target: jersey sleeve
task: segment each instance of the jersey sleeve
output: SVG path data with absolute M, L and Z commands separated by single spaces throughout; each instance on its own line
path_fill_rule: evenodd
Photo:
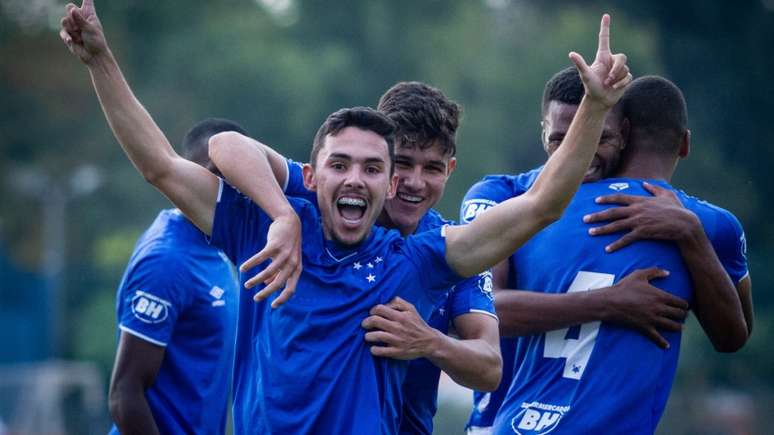
M 226 254 L 233 264 L 239 265 L 249 247 L 255 250 L 254 240 L 265 240 L 266 232 L 271 221 L 265 213 L 247 197 L 221 179 L 212 230 L 209 242 L 220 249 Z M 257 251 L 249 253 L 250 256 L 258 252 Z
M 450 287 L 463 279 L 449 266 L 446 260 L 445 226 L 407 237 L 403 245 L 403 251 L 416 268 L 419 284 L 417 288 L 426 289 L 442 297 Z
M 514 196 L 514 193 L 504 181 L 498 178 L 487 178 L 474 184 L 468 191 L 462 201 L 460 212 L 460 222 L 464 224 L 469 223 L 482 213 L 500 203 Z
M 290 159 L 286 159 L 287 169 L 287 176 L 283 188 L 283 192 L 288 196 L 302 198 L 316 204 L 316 193 L 305 188 L 302 169 L 303 165 Z
M 715 249 L 719 259 L 734 283 L 737 283 L 748 275 L 747 247 L 745 234 L 741 225 L 737 218 L 732 214 L 725 210 L 720 210 L 715 233 L 711 238 L 713 246 Z
M 185 265 L 170 252 L 154 254 L 140 260 L 128 274 L 122 283 L 118 293 L 118 300 L 120 317 L 118 321 L 120 330 L 159 346 L 166 346 L 170 340 L 179 314 L 190 304 L 191 294 L 185 289 L 186 277 L 184 271 Z
M 489 315 L 497 319 L 493 301 L 493 291 L 492 274 L 488 270 L 478 275 L 468 278 L 454 286 L 449 295 L 450 301 L 449 300 L 450 314 L 452 319 L 465 314 L 472 313 L 479 313 Z

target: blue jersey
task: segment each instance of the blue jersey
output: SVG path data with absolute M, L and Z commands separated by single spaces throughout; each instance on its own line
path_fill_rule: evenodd
M 365 332 L 360 325 L 374 305 L 387 303 L 397 295 L 414 304 L 421 315 L 427 318 L 450 286 L 461 280 L 445 261 L 445 243 L 441 228 L 403 239 L 398 232 L 374 227 L 365 241 L 353 249 L 347 249 L 323 238 L 322 222 L 315 206 L 307 200 L 290 197 L 289 201 L 301 220 L 304 268 L 292 300 L 274 310 L 269 305 L 276 295 L 256 304 L 251 297 L 262 287 L 241 292 L 234 375 L 234 416 L 236 433 L 273 433 L 314 434 L 318 433 L 359 434 L 385 430 L 384 408 L 390 406 L 386 391 L 395 388 L 398 370 L 379 368 L 380 364 L 400 364 L 394 360 L 373 358 L 364 337 Z M 271 219 L 247 198 L 222 182 L 216 209 L 211 242 L 221 247 L 235 264 L 240 264 L 264 247 Z M 257 268 L 240 275 L 240 281 L 244 282 L 258 272 Z
M 166 210 L 161 212 L 154 222 L 138 241 L 117 292 L 117 317 L 120 330 L 159 346 L 165 347 L 164 358 L 153 385 L 144 392 L 160 433 L 224 433 L 233 359 L 237 304 L 237 286 L 232 267 L 223 254 L 209 245 L 204 235 L 176 210 Z M 111 432 L 118 433 L 114 425 Z
M 432 433 L 433 419 L 437 409 L 438 384 L 441 370 L 427 359 L 422 358 L 410 361 L 406 372 L 405 362 L 392 360 L 380 361 L 381 368 L 390 371 L 405 372 L 405 380 L 400 384 L 400 376 L 395 377 L 385 390 L 390 397 L 390 406 L 386 409 L 385 418 L 394 420 L 395 424 L 386 428 L 384 433 L 427 434 Z M 491 279 L 491 273 L 487 271 L 478 276 L 464 280 L 447 291 L 446 295 L 427 321 L 428 325 L 444 333 L 448 333 L 450 321 L 465 314 L 478 312 L 496 317 L 494 313 Z M 288 159 L 286 181 L 283 189 L 287 195 L 300 197 L 316 203 L 315 193 L 309 191 L 304 187 L 300 164 Z M 454 223 L 445 219 L 436 210 L 429 210 L 421 219 L 415 232 L 417 234 Z M 402 396 L 402 410 L 400 405 Z
M 481 181 L 472 186 L 463 199 L 460 212 L 460 218 L 463 223 L 469 223 L 478 215 L 501 202 L 520 195 L 527 191 L 539 174 L 542 167 L 515 176 L 505 175 L 495 175 L 487 176 Z M 514 362 L 520 361 L 523 348 L 520 344 L 522 338 L 501 338 L 500 347 L 503 364 L 502 378 L 499 387 L 493 392 L 473 392 L 473 408 L 467 424 L 467 428 L 487 428 L 492 426 L 497 413 L 513 378 Z M 518 289 L 513 272 L 508 279 L 508 288 Z
M 512 383 L 495 421 L 494 434 L 545 434 L 607 433 L 652 434 L 665 407 L 676 369 L 680 345 L 680 333 L 661 332 L 671 345 L 668 350 L 661 349 L 643 335 L 633 330 L 597 321 L 523 338 L 523 359 L 517 362 Z M 610 286 L 637 269 L 657 267 L 671 271 L 668 277 L 651 281 L 658 287 L 690 302 L 692 298 L 691 280 L 678 250 L 671 242 L 642 240 L 613 253 L 605 253 L 604 248 L 621 234 L 591 237 L 587 233 L 589 226 L 582 222 L 582 216 L 610 207 L 594 203 L 595 197 L 617 192 L 638 195 L 650 195 L 637 179 L 608 179 L 582 185 L 561 219 L 536 235 L 511 257 L 511 267 L 517 271 L 517 288 L 550 293 L 575 292 Z M 678 192 L 681 202 L 698 216 L 726 270 L 735 282 L 748 273 L 742 245 L 743 235 L 739 222 L 728 212 Z M 672 190 L 665 182 L 651 182 Z

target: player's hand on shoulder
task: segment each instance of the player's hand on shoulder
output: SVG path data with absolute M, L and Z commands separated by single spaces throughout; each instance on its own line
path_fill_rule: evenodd
M 606 296 L 606 305 L 611 311 L 606 317 L 606 321 L 636 330 L 645 335 L 661 348 L 668 348 L 669 344 L 659 331 L 680 331 L 689 307 L 686 301 L 660 289 L 651 284 L 651 280 L 668 277 L 669 272 L 658 268 L 636 270 L 611 287 L 600 290 Z
M 586 96 L 609 108 L 616 104 L 622 95 L 626 86 L 631 82 L 632 78 L 627 65 L 627 56 L 622 53 L 612 54 L 610 48 L 610 16 L 606 14 L 601 18 L 598 48 L 593 64 L 588 65 L 582 56 L 576 52 L 572 52 L 568 55 L 578 70 L 586 91 Z
M 107 44 L 101 24 L 94 7 L 93 0 L 83 0 L 81 8 L 72 3 L 67 4 L 65 8 L 65 14 L 60 22 L 61 26 L 60 37 L 71 52 L 77 56 L 87 65 L 91 63 L 95 57 L 108 51 Z
M 360 325 L 368 331 L 365 335 L 365 340 L 372 344 L 371 353 L 376 356 L 406 360 L 429 356 L 435 347 L 440 332 L 431 327 L 421 318 L 413 305 L 397 296 L 387 304 L 380 304 L 373 307 L 370 311 L 370 315 Z
M 301 223 L 296 213 L 292 212 L 276 217 L 268 230 L 266 245 L 262 250 L 240 265 L 240 272 L 245 273 L 269 259 L 271 263 L 259 273 L 245 282 L 245 288 L 249 289 L 262 283 L 266 286 L 253 297 L 256 302 L 266 299 L 270 295 L 282 288 L 280 295 L 272 301 L 272 307 L 276 308 L 287 301 L 294 293 L 302 271 L 301 236 L 302 232 Z
M 620 232 L 626 232 L 621 237 L 606 247 L 606 251 L 611 252 L 618 250 L 638 240 L 644 239 L 681 241 L 699 231 L 704 231 L 701 223 L 697 216 L 691 211 L 684 207 L 673 191 L 646 182 L 642 184 L 653 196 L 644 196 L 620 194 L 605 195 L 597 198 L 596 203 L 619 205 L 600 212 L 587 215 L 583 219 L 585 223 L 591 223 L 608 222 L 604 225 L 588 229 L 591 236 L 605 235 Z

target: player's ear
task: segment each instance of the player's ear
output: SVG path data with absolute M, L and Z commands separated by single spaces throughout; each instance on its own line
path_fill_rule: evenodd
M 621 123 L 621 133 L 623 141 L 621 149 L 622 148 L 623 149 L 628 145 L 630 136 L 631 126 L 630 122 L 628 118 L 624 118 Z
M 316 182 L 315 171 L 312 165 L 308 163 L 305 163 L 302 168 L 302 173 L 304 182 L 304 186 L 307 190 L 312 191 L 316 191 Z
M 446 177 L 448 178 L 456 168 L 456 157 L 451 157 L 448 162 L 447 164 Z
M 397 190 L 398 181 L 399 179 L 398 175 L 393 173 L 393 175 L 391 176 L 386 197 L 386 199 L 390 199 L 394 198 Z
M 678 154 L 680 158 L 685 158 L 689 155 L 690 151 L 690 143 L 691 133 L 690 129 L 686 129 L 682 136 L 681 141 L 679 152 Z

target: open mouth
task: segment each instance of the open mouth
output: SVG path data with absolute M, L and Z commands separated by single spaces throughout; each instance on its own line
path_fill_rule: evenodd
M 396 195 L 397 198 L 404 202 L 406 202 L 412 204 L 418 204 L 422 202 L 423 198 L 419 196 L 412 195 L 400 192 L 399 191 Z
M 367 203 L 364 199 L 355 197 L 344 196 L 344 197 L 339 198 L 336 204 L 340 214 L 346 223 L 355 224 L 359 223 L 365 214 L 367 207 Z

